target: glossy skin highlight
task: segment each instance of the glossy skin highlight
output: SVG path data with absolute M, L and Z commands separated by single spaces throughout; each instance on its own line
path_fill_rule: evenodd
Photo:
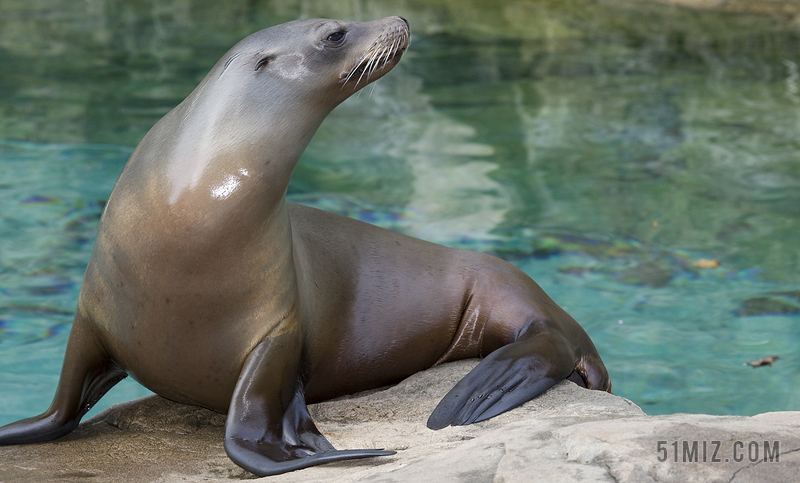
M 128 374 L 162 397 L 228 414 L 224 447 L 233 461 L 258 475 L 272 475 L 331 461 L 392 454 L 381 450 L 337 450 L 318 432 L 305 404 L 392 383 L 438 363 L 469 357 L 486 357 L 441 402 L 427 423 L 432 428 L 480 421 L 521 404 L 566 377 L 593 389 L 611 390 L 607 373 L 587 333 L 526 275 L 508 263 L 486 255 L 446 248 L 284 200 L 287 186 L 297 161 L 322 120 L 339 102 L 392 69 L 408 45 L 408 24 L 397 16 L 365 23 L 318 19 L 290 22 L 251 35 L 230 49 L 189 97 L 152 127 L 132 155 L 108 199 L 81 291 L 59 383 L 52 406 L 44 414 L 0 428 L 0 445 L 46 441 L 68 433 L 103 393 Z

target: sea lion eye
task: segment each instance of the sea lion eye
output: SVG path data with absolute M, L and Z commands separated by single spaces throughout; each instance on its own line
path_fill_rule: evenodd
M 272 59 L 272 55 L 266 55 L 259 58 L 259 59 L 256 63 L 254 69 L 256 71 L 257 71 L 269 63 Z
M 327 36 L 326 40 L 329 42 L 336 43 L 340 43 L 344 38 L 346 33 L 343 31 L 337 31 Z

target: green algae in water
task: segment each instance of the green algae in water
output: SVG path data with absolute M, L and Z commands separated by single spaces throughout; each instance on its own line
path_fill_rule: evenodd
M 342 106 L 325 122 L 302 159 L 289 190 L 291 199 L 448 245 L 496 254 L 522 267 L 588 330 L 609 368 L 616 393 L 631 399 L 651 414 L 681 412 L 748 414 L 800 408 L 797 363 L 800 279 L 800 160 L 798 156 L 800 35 L 783 17 L 742 15 L 624 2 L 534 1 L 459 2 L 440 0 L 391 4 L 361 1 L 360 7 L 304 2 L 118 2 L 113 8 L 62 1 L 49 1 L 47 10 L 10 0 L 0 9 L 0 135 L 0 159 L 0 293 L 0 423 L 43 411 L 52 396 L 80 283 L 104 200 L 131 149 L 159 117 L 185 97 L 224 51 L 249 32 L 297 17 L 370 18 L 399 13 L 410 20 L 414 34 L 410 51 L 393 73 Z M 127 383 L 102 400 L 103 404 L 144 394 L 138 385 Z M 774 355 L 781 356 L 771 367 L 752 369 L 742 363 Z M 702 270 L 692 264 L 700 258 L 718 260 L 722 266 Z

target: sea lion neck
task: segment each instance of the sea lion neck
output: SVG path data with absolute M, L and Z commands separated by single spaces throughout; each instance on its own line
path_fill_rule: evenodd
M 206 226 L 221 230 L 235 223 L 242 232 L 255 232 L 280 216 L 290 178 L 301 155 L 324 118 L 341 102 L 394 67 L 408 44 L 408 26 L 399 16 L 366 23 L 311 19 L 292 22 L 260 31 L 241 41 L 222 57 L 192 93 L 154 126 L 133 153 L 112 194 L 105 215 L 109 219 L 119 216 L 129 223 L 154 219 L 169 220 L 189 232 L 201 234 L 207 239 L 216 238 L 201 228 Z
M 223 99 L 205 93 L 200 101 L 179 106 L 172 121 L 177 125 L 168 130 L 175 132 L 173 144 L 162 160 L 162 173 L 168 183 L 169 204 L 176 204 L 182 197 L 203 198 L 210 202 L 223 202 L 245 195 L 239 191 L 248 179 L 254 181 L 247 186 L 250 202 L 257 202 L 260 195 L 262 204 L 273 205 L 282 198 L 298 160 L 329 110 L 308 109 L 303 113 L 282 109 L 278 106 L 249 106 L 236 99 Z
M 293 170 L 306 146 L 329 110 L 307 109 L 305 115 L 282 109 L 279 104 L 268 107 L 247 105 L 246 100 L 219 95 L 222 86 L 210 86 L 202 83 L 193 94 L 156 124 L 133 154 L 118 182 L 112 201 L 136 204 L 142 209 L 215 216 L 228 212 L 238 217 L 249 217 L 256 221 L 269 219 L 282 202 Z M 145 181 L 152 189 L 137 193 L 125 190 L 129 179 Z

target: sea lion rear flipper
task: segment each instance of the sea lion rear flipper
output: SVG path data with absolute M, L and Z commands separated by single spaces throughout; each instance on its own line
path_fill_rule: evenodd
M 430 429 L 440 429 L 450 425 L 465 425 L 488 419 L 518 406 L 532 399 L 563 379 L 571 377 L 576 364 L 572 346 L 557 332 L 545 332 L 508 344 L 492 352 L 456 384 L 440 402 L 430 416 L 427 425 Z
M 70 333 L 58 386 L 52 403 L 47 411 L 37 416 L 12 423 L 0 428 L 0 445 L 35 443 L 53 440 L 68 433 L 77 427 L 81 419 L 107 391 L 127 376 L 126 372 L 109 359 L 91 330 L 80 316 L 76 316 Z
M 338 460 L 390 455 L 395 452 L 371 449 L 353 450 L 335 450 L 332 445 L 317 429 L 308 411 L 298 373 L 301 350 L 301 344 L 298 330 L 288 330 L 278 335 L 269 337 L 257 345 L 248 356 L 233 395 L 226 423 L 224 446 L 228 455 L 237 465 L 260 476 L 274 475 Z

